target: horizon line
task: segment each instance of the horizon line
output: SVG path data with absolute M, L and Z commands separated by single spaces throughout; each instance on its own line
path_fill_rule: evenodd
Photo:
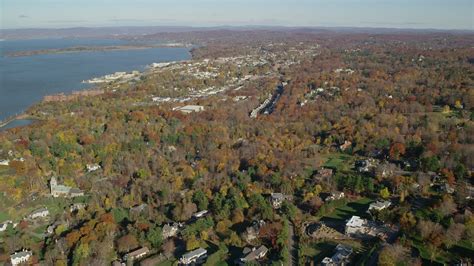
M 299 29 L 307 28 L 308 29 L 363 29 L 384 30 L 427 31 L 446 31 L 444 32 L 455 31 L 474 32 L 474 28 L 469 29 L 467 28 L 447 28 L 425 27 L 414 27 L 392 26 L 394 27 L 386 26 L 329 26 L 307 25 L 289 26 L 291 25 L 258 25 L 260 24 L 252 25 L 227 25 L 224 24 L 220 25 L 170 25 L 122 25 L 114 26 L 116 25 L 104 26 L 99 25 L 93 26 L 77 26 L 55 27 L 30 27 L 8 28 L 0 28 L 0 31 L 5 30 L 11 31 L 20 30 L 57 30 L 80 29 L 89 29 L 112 28 L 188 28 L 201 29 L 224 28 L 276 28 Z

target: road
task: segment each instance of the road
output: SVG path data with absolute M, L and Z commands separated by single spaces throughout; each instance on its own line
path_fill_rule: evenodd
M 291 222 L 289 222 L 289 233 L 288 237 L 289 239 L 288 243 L 289 247 L 290 259 L 288 264 L 291 266 L 295 266 L 298 265 L 298 249 L 297 244 L 298 240 L 297 237 L 294 232 L 294 224 Z

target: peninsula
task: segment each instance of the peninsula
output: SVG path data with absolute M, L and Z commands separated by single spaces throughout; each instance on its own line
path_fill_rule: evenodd
M 104 52 L 111 51 L 134 50 L 148 49 L 159 48 L 164 48 L 168 47 L 177 48 L 183 47 L 181 48 L 191 47 L 191 44 L 177 43 L 166 43 L 164 44 L 155 44 L 151 45 L 143 44 L 118 45 L 110 46 L 77 46 L 64 48 L 50 49 L 31 50 L 25 51 L 21 51 L 7 52 L 5 55 L 8 57 L 20 57 L 40 55 L 51 54 L 77 53 L 82 52 Z

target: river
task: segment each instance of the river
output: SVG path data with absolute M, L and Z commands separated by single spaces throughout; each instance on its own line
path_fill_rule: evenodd
M 156 62 L 178 61 L 190 59 L 189 48 L 157 48 L 134 50 L 100 51 L 90 51 L 56 54 L 48 54 L 18 57 L 8 57 L 4 55 L 9 52 L 48 49 L 56 49 L 79 46 L 96 46 L 129 45 L 128 41 L 101 39 L 49 39 L 45 40 L 12 40 L 0 41 L 0 121 L 23 111 L 36 102 L 40 101 L 43 96 L 63 92 L 69 92 L 90 87 L 91 85 L 80 83 L 84 80 L 120 71 L 144 70 L 147 65 Z

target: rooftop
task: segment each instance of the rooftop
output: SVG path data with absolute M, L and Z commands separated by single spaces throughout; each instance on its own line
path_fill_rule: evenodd
M 146 247 L 141 247 L 143 248 L 140 248 L 127 254 L 128 257 L 133 257 L 138 256 L 142 254 L 150 252 L 148 251 L 150 250 Z
M 350 220 L 346 223 L 346 226 L 353 227 L 361 227 L 365 224 L 365 220 L 360 218 L 359 216 L 352 216 Z
M 25 257 L 32 256 L 32 251 L 27 250 L 23 250 L 19 252 L 16 252 L 10 255 L 11 259 L 16 259 Z
M 198 249 L 191 251 L 183 255 L 182 258 L 184 260 L 189 260 L 195 257 L 197 257 L 205 255 L 207 252 L 207 250 L 203 248 L 198 248 Z

